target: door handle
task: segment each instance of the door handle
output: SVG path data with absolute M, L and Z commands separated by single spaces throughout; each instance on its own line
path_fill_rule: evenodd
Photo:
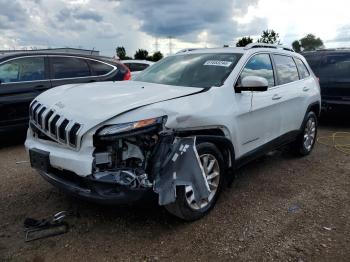
M 304 86 L 303 91 L 307 92 L 309 89 L 309 87 L 305 87 Z
M 278 94 L 274 94 L 276 95 L 273 95 L 272 100 L 278 100 L 282 98 L 283 97 Z

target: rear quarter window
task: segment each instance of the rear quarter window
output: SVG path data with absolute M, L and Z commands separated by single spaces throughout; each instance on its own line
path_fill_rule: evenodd
M 94 75 L 97 76 L 105 75 L 111 72 L 114 68 L 110 65 L 97 61 L 91 60 L 87 60 L 90 65 L 91 68 Z
M 295 58 L 295 61 L 297 65 L 299 72 L 301 80 L 302 79 L 306 78 L 311 75 L 310 74 L 310 73 L 303 61 L 297 58 Z

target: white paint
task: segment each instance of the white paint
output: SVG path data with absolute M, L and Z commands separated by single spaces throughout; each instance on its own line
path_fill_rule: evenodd
M 38 101 L 46 106 L 54 108 L 59 114 L 83 124 L 81 147 L 76 151 L 59 144 L 34 138 L 30 130 L 26 142 L 26 149 L 35 148 L 50 152 L 50 161 L 54 167 L 72 171 L 82 176 L 88 176 L 91 172 L 93 157 L 93 136 L 98 129 L 106 125 L 125 123 L 167 115 L 166 128 L 180 130 L 193 130 L 213 128 L 220 128 L 228 139 L 232 141 L 235 151 L 235 157 L 238 158 L 264 144 L 290 131 L 299 130 L 308 106 L 314 102 L 320 102 L 320 93 L 318 84 L 313 75 L 306 79 L 297 81 L 286 85 L 276 86 L 265 92 L 249 92 L 235 93 L 234 86 L 241 71 L 250 57 L 257 53 L 278 53 L 298 57 L 306 63 L 305 59 L 297 53 L 293 53 L 279 49 L 265 48 L 256 48 L 245 50 L 241 48 L 223 48 L 221 49 L 205 49 L 192 51 L 187 53 L 243 53 L 242 57 L 222 86 L 218 87 L 213 87 L 207 91 L 193 94 L 203 89 L 189 87 L 164 85 L 132 81 L 116 82 L 109 82 L 62 86 L 50 90 L 37 97 Z M 62 109 L 54 105 L 59 102 L 65 105 Z M 277 94 L 282 98 L 275 100 L 271 99 Z M 306 93 L 302 89 L 306 86 L 310 88 Z

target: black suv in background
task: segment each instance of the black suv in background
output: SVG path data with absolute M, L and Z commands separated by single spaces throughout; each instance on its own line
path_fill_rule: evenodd
M 27 127 L 28 121 L 28 111 L 30 102 L 37 96 L 44 91 L 56 86 L 67 84 L 95 82 L 98 81 L 117 81 L 130 79 L 130 70 L 124 65 L 105 57 L 90 56 L 77 54 L 47 53 L 16 53 L 0 55 L 0 133 L 11 131 Z
M 321 90 L 322 102 L 322 108 L 324 112 L 333 112 L 344 113 L 350 111 L 350 49 L 324 49 L 326 50 L 321 50 L 306 52 L 302 54 L 306 59 L 317 77 L 319 78 Z

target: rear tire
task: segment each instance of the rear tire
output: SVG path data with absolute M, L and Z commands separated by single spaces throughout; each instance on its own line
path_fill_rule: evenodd
M 209 212 L 214 206 L 218 198 L 224 184 L 225 167 L 223 157 L 221 153 L 215 145 L 211 143 L 205 142 L 197 145 L 196 148 L 206 174 L 209 186 L 212 192 L 207 201 L 202 201 L 200 204 L 195 202 L 193 198 L 193 190 L 191 193 L 191 187 L 185 186 L 181 186 L 177 187 L 177 197 L 175 202 L 165 206 L 166 210 L 170 213 L 186 221 L 193 221 L 201 218 Z
M 311 153 L 312 150 L 316 141 L 318 122 L 318 120 L 316 115 L 313 111 L 309 111 L 311 112 L 308 112 L 304 123 L 301 130 L 303 131 L 301 133 L 295 141 L 291 144 L 292 150 L 297 156 L 305 156 Z

